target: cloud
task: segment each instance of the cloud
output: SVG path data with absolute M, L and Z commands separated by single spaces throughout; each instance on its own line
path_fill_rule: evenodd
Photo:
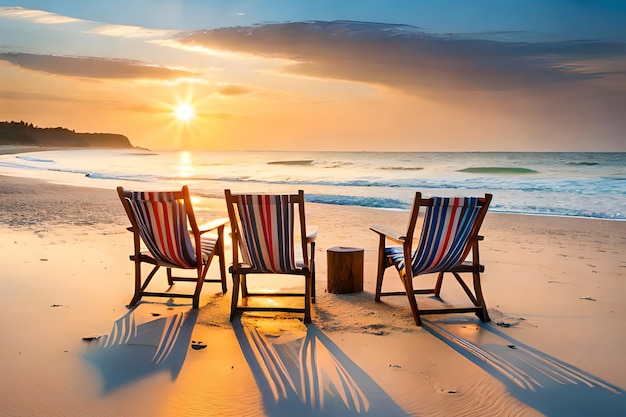
M 61 99 L 57 96 L 49 94 L 35 93 L 29 92 L 25 92 L 13 90 L 0 90 L 0 99 L 9 100 L 19 100 L 46 101 L 54 101 L 65 100 L 68 98 L 65 96 Z
M 88 31 L 88 32 L 100 35 L 115 37 L 134 38 L 160 38 L 173 36 L 181 32 L 177 30 L 167 30 L 151 29 L 137 26 L 119 25 L 103 25 Z
M 187 46 L 200 46 L 292 60 L 295 64 L 285 67 L 286 71 L 304 75 L 377 84 L 417 94 L 478 91 L 513 91 L 525 89 L 539 90 L 594 80 L 600 80 L 624 76 L 625 65 L 609 70 L 602 65 L 605 61 L 618 62 L 626 56 L 626 44 L 613 42 L 574 41 L 564 42 L 537 42 L 503 41 L 473 38 L 466 34 L 462 36 L 429 34 L 414 26 L 360 22 L 333 21 L 329 22 L 302 22 L 272 24 L 244 27 L 232 27 L 192 32 L 179 38 L 178 42 Z
M 254 90 L 248 87 L 243 86 L 239 85 L 227 84 L 225 85 L 219 85 L 217 90 L 219 94 L 226 96 L 239 96 L 246 95 L 250 94 L 254 92 Z
M 151 65 L 137 61 L 108 59 L 89 57 L 73 57 L 50 55 L 41 55 L 22 53 L 0 53 L 0 59 L 31 70 L 66 76 L 105 79 L 172 79 L 184 77 L 192 77 L 196 75 L 190 72 Z
M 37 23 L 46 24 L 62 24 L 78 22 L 80 20 L 70 17 L 56 14 L 44 11 L 27 9 L 20 7 L 0 7 L 0 17 L 18 20 L 26 20 Z

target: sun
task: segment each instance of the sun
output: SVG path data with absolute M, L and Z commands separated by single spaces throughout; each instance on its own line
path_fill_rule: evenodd
M 179 103 L 175 109 L 174 114 L 177 119 L 182 122 L 188 122 L 192 120 L 195 115 L 195 110 L 193 106 L 189 104 L 183 103 Z

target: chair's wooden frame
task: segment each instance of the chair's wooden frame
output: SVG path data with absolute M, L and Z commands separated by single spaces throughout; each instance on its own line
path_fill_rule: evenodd
M 294 213 L 297 217 L 300 229 L 302 258 L 303 264 L 302 268 L 289 272 L 285 272 L 285 274 L 304 276 L 304 292 L 289 292 L 273 291 L 254 293 L 248 291 L 247 276 L 251 274 L 280 274 L 276 272 L 269 272 L 257 269 L 250 265 L 242 262 L 240 258 L 240 244 L 243 232 L 240 227 L 239 217 L 236 208 L 239 196 L 244 194 L 234 194 L 226 188 L 225 196 L 232 232 L 232 265 L 230 269 L 233 281 L 233 285 L 230 320 L 232 321 L 238 312 L 254 311 L 271 312 L 283 312 L 304 313 L 304 323 L 311 323 L 311 304 L 315 302 L 315 240 L 318 233 L 316 227 L 307 229 L 304 202 L 304 192 L 300 189 L 297 194 L 288 195 L 289 203 L 294 205 Z M 239 294 L 241 290 L 242 303 L 247 297 L 303 297 L 304 304 L 303 308 L 282 306 L 259 306 L 239 305 Z
M 461 258 L 461 262 L 451 268 L 438 272 L 438 276 L 434 288 L 415 289 L 413 282 L 414 277 L 410 262 L 413 249 L 415 229 L 420 215 L 420 209 L 433 205 L 433 198 L 422 198 L 421 192 L 416 192 L 405 233 L 400 233 L 388 227 L 375 225 L 369 228 L 379 235 L 378 262 L 375 301 L 380 302 L 382 296 L 388 296 L 407 295 L 415 323 L 421 327 L 421 316 L 429 314 L 458 313 L 474 312 L 483 323 L 490 321 L 481 286 L 481 274 L 484 270 L 484 265 L 480 265 L 479 248 L 479 241 L 484 239 L 479 232 L 492 198 L 492 194 L 486 194 L 478 200 L 479 211 L 468 241 Z M 433 294 L 439 298 L 445 273 L 451 273 L 472 302 L 473 307 L 462 307 L 423 309 L 419 309 L 416 295 L 425 294 Z M 399 273 L 405 291 L 393 292 L 383 292 L 382 289 L 385 270 L 394 264 L 389 263 L 385 252 L 387 240 L 402 246 L 404 258 L 407 262 L 406 273 L 404 279 Z M 472 274 L 473 293 L 461 276 L 462 272 Z M 472 253 L 471 260 L 466 260 L 470 252 Z
M 226 272 L 224 253 L 224 229 L 228 219 L 218 219 L 203 225 L 201 230 L 197 223 L 192 204 L 188 186 L 184 185 L 181 190 L 173 192 L 174 198 L 182 200 L 186 211 L 189 229 L 195 247 L 197 264 L 192 268 L 184 268 L 159 259 L 148 251 L 142 248 L 142 239 L 139 229 L 139 225 L 128 200 L 131 196 L 132 191 L 126 190 L 122 187 L 117 187 L 117 192 L 132 226 L 126 229 L 133 233 L 133 241 L 134 253 L 129 257 L 134 263 L 135 277 L 134 294 L 129 304 L 130 308 L 134 306 L 144 297 L 192 298 L 192 307 L 196 310 L 199 306 L 200 295 L 204 282 L 211 282 L 221 283 L 222 292 L 227 293 Z M 147 288 L 154 276 L 161 267 L 165 267 L 167 272 L 167 280 L 170 287 L 167 292 L 160 292 L 148 291 Z M 217 239 L 213 249 L 207 256 L 203 256 L 202 249 L 202 235 L 208 232 L 217 233 Z M 196 285 L 193 294 L 185 293 L 174 293 L 169 291 L 176 281 L 194 282 Z M 207 279 L 206 276 L 210 265 L 214 256 L 217 256 L 219 261 L 220 279 Z M 195 269 L 196 277 L 173 276 L 172 269 Z M 142 280 L 142 263 L 153 265 L 152 269 L 144 280 Z

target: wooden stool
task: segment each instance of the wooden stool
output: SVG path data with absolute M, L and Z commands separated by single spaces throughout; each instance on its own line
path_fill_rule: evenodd
M 327 291 L 330 293 L 339 293 L 337 294 L 357 292 L 363 291 L 364 249 L 358 248 L 338 246 L 327 249 Z

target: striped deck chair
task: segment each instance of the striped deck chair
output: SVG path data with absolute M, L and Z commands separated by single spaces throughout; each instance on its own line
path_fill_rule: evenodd
M 304 205 L 304 194 L 301 189 L 298 194 L 284 195 L 232 194 L 230 190 L 225 190 L 225 196 L 232 232 L 233 264 L 230 269 L 233 279 L 233 289 L 231 307 L 231 322 L 237 312 L 252 311 L 276 311 L 304 313 L 304 322 L 308 324 L 311 320 L 311 304 L 314 300 L 315 286 L 315 274 L 314 259 L 316 231 L 307 233 Z M 304 290 L 300 292 L 273 291 L 252 293 L 248 291 L 247 278 L 251 274 L 282 274 L 304 276 Z M 285 305 L 259 306 L 252 306 L 248 298 L 262 296 L 280 297 L 291 296 L 299 296 L 304 298 L 304 307 L 290 307 Z M 246 300 L 245 305 L 238 305 L 240 289 L 242 298 Z
M 380 296 L 397 295 L 407 295 L 416 325 L 421 325 L 420 315 L 428 314 L 473 312 L 483 321 L 488 322 L 489 318 L 481 288 L 480 275 L 484 270 L 484 266 L 480 265 L 478 242 L 484 238 L 478 234 L 492 198 L 492 194 L 487 194 L 483 197 L 442 198 L 444 197 L 422 198 L 421 193 L 417 192 L 413 204 L 406 233 L 402 234 L 382 226 L 373 226 L 369 228 L 379 235 L 378 267 L 375 300 L 380 303 Z M 433 294 L 439 298 L 445 272 L 451 273 L 472 302 L 472 307 L 461 307 L 426 309 L 419 309 L 416 294 Z M 402 282 L 405 291 L 397 292 L 381 292 L 385 270 L 391 266 L 395 267 Z M 413 289 L 413 279 L 421 275 L 438 273 L 435 288 L 421 289 Z M 414 234 L 421 208 L 424 209 L 422 229 L 417 248 L 413 248 Z M 462 273 L 471 273 L 474 287 L 473 293 L 460 275 Z M 388 240 L 401 246 L 386 246 Z M 466 260 L 471 252 L 471 260 Z M 410 259 L 408 266 L 406 259 Z
M 176 298 L 193 298 L 193 308 L 198 308 L 201 290 L 204 282 L 221 282 L 223 294 L 227 291 L 223 241 L 223 233 L 227 219 L 220 219 L 206 225 L 200 230 L 195 218 L 188 187 L 183 186 L 181 191 L 161 192 L 131 191 L 118 187 L 117 192 L 132 225 L 127 229 L 133 232 L 134 244 L 134 253 L 129 257 L 135 266 L 135 293 L 129 305 L 134 307 L 143 296 L 165 297 Z M 166 268 L 169 287 L 167 292 L 147 291 L 147 287 L 156 273 L 162 267 Z M 168 292 L 176 280 L 196 283 L 194 293 L 176 293 Z M 214 256 L 219 257 L 220 271 L 220 279 L 206 279 L 208 269 Z M 196 277 L 173 276 L 172 269 L 183 270 L 196 270 Z M 143 262 L 154 266 L 143 281 L 141 268 Z

